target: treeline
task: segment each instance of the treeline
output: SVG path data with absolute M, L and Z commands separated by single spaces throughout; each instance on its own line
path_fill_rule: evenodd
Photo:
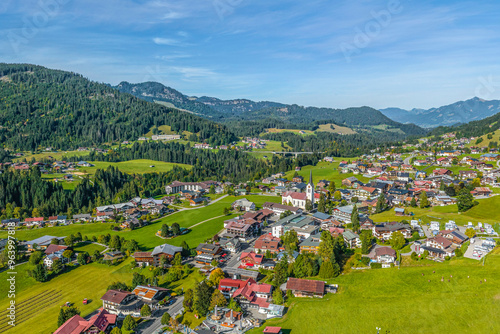
M 263 136 L 264 139 L 285 142 L 291 147 L 291 151 L 298 152 L 298 151 L 319 152 L 324 152 L 326 156 L 347 157 L 359 156 L 361 154 L 369 153 L 371 149 L 381 148 L 383 149 L 389 146 L 393 145 L 397 146 L 401 144 L 397 142 L 388 142 L 392 134 L 385 132 L 375 135 L 362 134 L 346 135 L 324 132 L 317 132 L 316 135 L 303 136 L 289 132 L 282 132 L 280 133 L 269 133 Z
M 186 131 L 198 134 L 199 139 L 214 145 L 227 144 L 238 139 L 226 127 L 185 112 L 148 102 L 118 91 L 106 85 L 90 81 L 75 73 L 47 69 L 40 66 L 21 64 L 14 65 L 0 64 L 0 77 L 6 76 L 5 80 L 0 81 L 0 107 L 3 111 L 0 115 L 0 142 L 12 148 L 22 150 L 35 150 L 40 147 L 53 147 L 57 149 L 69 149 L 81 146 L 90 146 L 136 139 L 149 132 L 151 128 L 167 125 L 171 126 L 172 131 L 180 133 Z
M 321 155 L 301 155 L 295 160 L 291 157 L 273 156 L 270 161 L 256 158 L 247 153 L 234 150 L 211 150 L 195 149 L 187 145 L 174 142 L 147 142 L 143 143 L 136 143 L 130 147 L 120 147 L 106 154 L 99 153 L 92 151 L 88 156 L 74 157 L 64 157 L 63 159 L 69 161 L 80 161 L 78 160 L 117 162 L 138 159 L 148 159 L 167 162 L 188 164 L 193 166 L 185 178 L 193 181 L 213 179 L 222 181 L 238 182 L 259 179 L 278 172 L 286 172 L 296 166 L 315 164 L 320 160 Z
M 428 135 L 435 136 L 439 136 L 451 132 L 455 132 L 457 137 L 457 138 L 461 138 L 478 137 L 490 133 L 494 132 L 500 128 L 500 112 L 494 115 L 481 120 L 471 122 L 457 126 L 451 126 L 447 127 L 441 126 L 434 129 Z
M 64 190 L 60 184 L 43 180 L 37 167 L 33 167 L 28 171 L 17 171 L 7 170 L 0 174 L 0 195 L 1 219 L 18 218 L 23 219 L 28 217 L 58 215 L 65 214 L 70 216 L 77 213 L 89 213 L 98 206 L 127 201 L 136 196 L 147 197 L 154 196 L 164 193 L 164 186 L 175 180 L 193 181 L 186 170 L 177 167 L 166 173 L 159 173 L 139 175 L 129 175 L 120 171 L 112 165 L 105 170 L 98 169 L 93 180 L 86 177 L 71 191 Z

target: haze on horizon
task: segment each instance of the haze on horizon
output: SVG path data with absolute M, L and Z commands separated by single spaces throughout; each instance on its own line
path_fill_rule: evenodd
M 107 83 L 157 81 L 189 95 L 210 96 L 226 99 L 242 98 L 338 108 L 366 105 L 374 107 L 432 108 L 477 96 L 486 99 L 500 99 L 500 66 L 497 61 L 500 50 L 500 3 L 493 1 L 364 1 L 360 2 L 313 0 L 308 2 L 276 0 L 269 3 L 244 0 L 150 0 L 77 1 L 73 0 L 4 0 L 0 5 L 0 62 L 30 63 L 77 72 L 93 80 Z

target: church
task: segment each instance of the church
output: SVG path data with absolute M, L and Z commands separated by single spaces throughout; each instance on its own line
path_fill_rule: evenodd
M 300 208 L 304 210 L 306 209 L 306 204 L 308 200 L 314 205 L 315 194 L 314 190 L 314 186 L 312 176 L 312 170 L 310 173 L 310 179 L 308 184 L 307 184 L 305 193 L 296 192 L 292 191 L 287 191 L 283 193 L 282 198 L 282 204 L 292 205 L 292 206 Z

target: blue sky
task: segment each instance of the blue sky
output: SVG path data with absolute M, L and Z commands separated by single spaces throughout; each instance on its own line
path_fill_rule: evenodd
M 344 107 L 367 105 L 374 107 L 430 108 L 477 96 L 487 99 L 500 99 L 500 3 L 496 1 L 446 1 L 407 0 L 371 1 L 197 0 L 21 0 L 3 0 L 0 4 L 0 61 L 33 63 L 80 73 L 93 80 L 107 83 L 157 81 L 190 95 L 275 101 L 309 106 Z

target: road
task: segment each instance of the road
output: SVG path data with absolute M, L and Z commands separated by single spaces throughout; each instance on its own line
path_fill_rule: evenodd
M 161 318 L 164 312 L 168 312 L 172 318 L 176 316 L 176 315 L 181 313 L 183 308 L 183 298 L 185 297 L 181 296 L 176 299 L 175 303 L 167 307 L 160 310 L 155 311 L 151 320 L 146 322 L 143 326 L 138 326 L 135 333 L 146 334 L 154 334 L 159 332 L 157 331 L 163 327 L 161 323 Z
M 410 165 L 411 160 L 415 155 L 413 152 L 410 156 L 405 159 L 404 160 L 404 164 L 409 165 Z

